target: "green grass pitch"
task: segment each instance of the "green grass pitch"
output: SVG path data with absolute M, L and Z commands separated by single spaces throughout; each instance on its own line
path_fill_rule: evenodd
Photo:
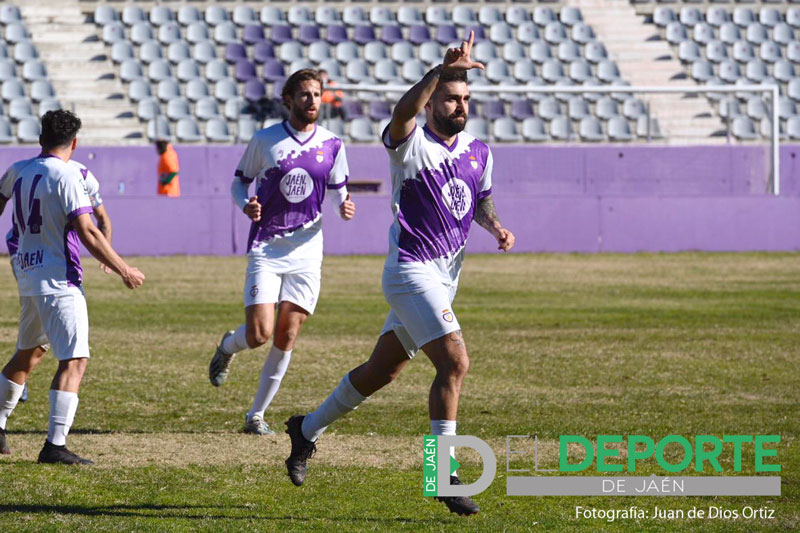
M 454 308 L 463 327 L 472 363 L 460 404 L 459 433 L 480 436 L 497 450 L 498 474 L 490 489 L 475 497 L 484 510 L 474 518 L 451 516 L 442 504 L 422 496 L 422 435 L 428 431 L 427 394 L 434 370 L 423 355 L 413 361 L 399 379 L 335 425 L 321 439 L 305 485 L 297 489 L 288 480 L 283 463 L 289 448 L 282 421 L 318 406 L 346 372 L 369 356 L 388 309 L 380 290 L 381 257 L 326 257 L 321 302 L 300 336 L 288 374 L 265 420 L 282 432 L 273 438 L 240 434 L 267 348 L 239 355 L 227 384 L 217 390 L 208 383 L 207 366 L 222 333 L 244 321 L 241 298 L 245 259 L 197 257 L 131 258 L 147 275 L 146 285 L 131 293 L 115 277 L 102 274 L 93 260 L 85 261 L 92 353 L 69 446 L 98 463 L 90 468 L 39 465 L 34 462 L 46 434 L 48 410 L 47 391 L 56 363 L 49 355 L 30 379 L 31 400 L 17 408 L 8 425 L 12 455 L 0 457 L 0 531 L 225 531 L 404 531 L 649 530 L 771 531 L 800 529 L 800 371 L 800 254 L 665 254 L 468 256 Z M 657 439 L 666 435 L 780 434 L 782 497 L 506 497 L 505 435 L 530 433 L 552 448 L 560 434 L 645 434 Z M 574 517 L 576 505 L 605 509 L 659 506 L 666 509 L 768 507 L 776 510 L 773 520 L 599 520 Z M 18 311 L 17 293 L 7 261 L 0 261 L 0 352 L 6 361 L 15 345 Z M 464 477 L 478 475 L 478 464 L 468 453 L 460 458 Z M 642 472 L 665 474 L 650 460 Z M 743 462 L 752 474 L 753 456 L 747 451 Z M 721 460 L 729 466 L 733 459 L 727 448 Z

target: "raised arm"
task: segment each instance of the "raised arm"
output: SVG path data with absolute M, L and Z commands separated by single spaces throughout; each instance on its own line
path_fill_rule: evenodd
M 504 228 L 498 217 L 491 195 L 489 195 L 479 200 L 474 213 L 474 221 L 494 236 L 498 243 L 498 249 L 507 252 L 515 245 L 515 237 L 510 231 Z
M 134 289 L 141 285 L 145 278 L 144 274 L 135 267 L 130 267 L 114 250 L 98 228 L 93 223 L 87 212 L 75 218 L 72 223 L 82 243 L 91 254 L 102 263 L 106 265 L 121 277 L 124 284 L 130 289 Z
M 463 41 L 460 48 L 452 48 L 447 50 L 442 64 L 432 69 L 416 84 L 403 95 L 395 107 L 389 126 L 390 141 L 399 142 L 405 138 L 413 131 L 416 116 L 422 111 L 426 103 L 430 100 L 443 70 L 468 70 L 474 68 L 484 69 L 484 65 L 469 58 L 474 41 L 474 32 L 470 31 L 469 41 Z

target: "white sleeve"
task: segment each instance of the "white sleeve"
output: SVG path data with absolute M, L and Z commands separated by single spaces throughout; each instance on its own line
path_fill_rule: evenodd
M 330 192 L 330 199 L 337 209 L 345 199 L 347 195 L 347 182 L 349 178 L 349 171 L 344 144 L 342 142 L 335 158 L 328 180 L 326 187 Z
M 248 195 L 248 191 L 250 184 L 249 182 L 244 182 L 241 178 L 237 177 L 233 179 L 231 186 L 231 194 L 234 202 L 242 211 L 249 201 Z
M 254 180 L 259 172 L 265 167 L 263 155 L 264 155 L 264 150 L 262 146 L 262 136 L 257 133 L 251 139 L 239 163 L 235 172 L 235 177 L 248 184 Z
M 103 200 L 99 192 L 99 183 L 97 179 L 91 171 L 85 168 L 85 182 L 87 191 L 93 208 L 96 208 L 103 204 Z
M 487 159 L 483 174 L 481 177 L 479 184 L 480 189 L 477 195 L 477 199 L 480 200 L 492 194 L 492 180 L 493 160 L 493 156 L 491 150 L 488 151 Z
M 16 176 L 15 172 L 12 171 L 13 167 L 9 167 L 0 179 L 0 198 L 5 200 L 9 200 L 13 193 L 13 188 Z
M 77 169 L 72 169 L 59 181 L 59 198 L 61 202 L 63 211 L 69 221 L 84 213 L 91 213 L 93 210 L 89 196 L 83 178 Z
M 405 163 L 417 155 L 422 143 L 422 138 L 424 134 L 422 128 L 415 125 L 413 130 L 405 138 L 398 142 L 393 142 L 389 133 L 389 126 L 387 125 L 382 135 L 382 141 L 389 154 L 390 159 L 398 163 Z

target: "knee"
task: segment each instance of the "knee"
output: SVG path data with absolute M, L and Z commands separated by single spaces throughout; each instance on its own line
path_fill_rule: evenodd
M 438 373 L 443 377 L 449 381 L 455 381 L 460 383 L 465 377 L 469 369 L 470 363 L 468 355 L 464 352 L 460 352 L 451 355 L 443 365 L 438 369 Z
M 256 324 L 246 329 L 246 337 L 247 343 L 250 348 L 257 348 L 267 343 L 271 336 L 271 332 L 267 326 L 256 323 Z

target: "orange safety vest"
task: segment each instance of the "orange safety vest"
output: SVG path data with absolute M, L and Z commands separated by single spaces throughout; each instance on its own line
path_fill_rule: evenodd
M 158 194 L 176 197 L 180 197 L 179 169 L 178 156 L 172 145 L 168 145 L 166 151 L 160 155 L 158 165 Z

